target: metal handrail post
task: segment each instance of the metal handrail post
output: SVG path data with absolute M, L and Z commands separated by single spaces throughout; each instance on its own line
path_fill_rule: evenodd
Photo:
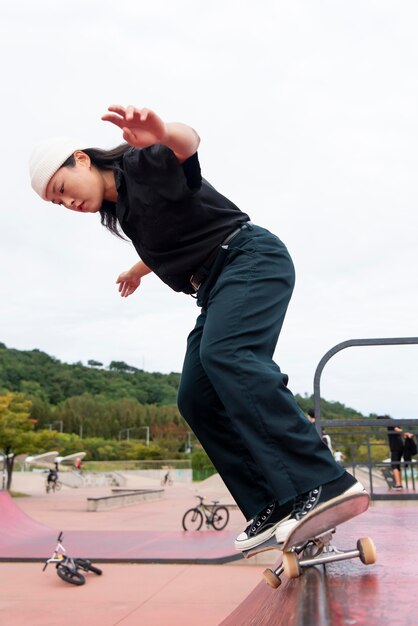
M 316 369 L 314 376 L 314 410 L 316 422 L 319 430 L 321 421 L 320 412 L 320 381 L 323 369 L 328 361 L 336 354 L 340 351 L 349 347 L 362 346 L 396 345 L 409 345 L 418 344 L 418 337 L 399 337 L 397 338 L 377 338 L 357 339 L 347 340 L 336 345 L 325 354 L 320 361 Z
M 371 450 L 370 441 L 370 432 L 368 432 L 366 436 L 367 445 L 368 465 L 369 476 L 370 490 L 371 494 L 373 494 L 373 487 L 372 466 Z

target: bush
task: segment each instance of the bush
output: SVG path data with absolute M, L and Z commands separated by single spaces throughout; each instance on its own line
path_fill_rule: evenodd
M 81 438 L 75 434 L 60 433 L 52 430 L 39 430 L 35 432 L 22 433 L 22 445 L 26 454 L 40 454 L 54 450 L 58 452 L 59 456 L 65 456 L 80 452 L 86 452 L 86 460 L 100 461 L 164 459 L 164 450 L 154 442 L 148 446 L 136 440 L 121 440 L 92 437 Z
M 202 449 L 192 452 L 192 464 L 193 480 L 202 480 L 216 473 L 216 469 L 213 465 L 206 452 Z

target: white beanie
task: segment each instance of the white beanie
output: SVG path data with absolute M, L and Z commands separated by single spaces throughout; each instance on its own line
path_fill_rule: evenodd
M 54 174 L 73 153 L 78 150 L 82 150 L 84 143 L 80 140 L 68 137 L 56 137 L 39 142 L 34 148 L 29 160 L 29 169 L 32 187 L 35 191 L 42 199 L 46 200 L 45 194 L 49 182 Z

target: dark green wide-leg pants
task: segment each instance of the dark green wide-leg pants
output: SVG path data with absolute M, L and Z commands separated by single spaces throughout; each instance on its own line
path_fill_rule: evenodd
M 221 259 L 199 291 L 198 303 L 202 308 L 194 329 L 189 336 L 178 398 L 180 411 L 200 441 L 244 515 L 249 519 L 274 500 L 282 504 L 315 487 L 338 478 L 344 471 L 334 460 L 329 450 L 297 405 L 287 385 L 287 377 L 273 360 L 273 355 L 294 285 L 294 268 L 287 249 L 279 239 L 261 227 L 252 225 L 235 236 L 226 250 L 221 249 Z

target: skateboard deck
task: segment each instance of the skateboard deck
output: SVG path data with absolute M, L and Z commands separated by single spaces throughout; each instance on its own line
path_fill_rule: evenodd
M 291 531 L 286 540 L 281 547 L 282 552 L 286 552 L 310 540 L 314 540 L 319 537 L 324 533 L 331 531 L 339 525 L 360 514 L 367 510 L 369 506 L 370 499 L 368 494 L 366 492 L 349 496 L 336 504 L 331 503 L 315 510 L 304 519 Z
M 381 470 L 383 476 L 389 488 L 392 489 L 395 484 L 395 480 L 393 474 L 393 472 L 391 468 L 385 468 Z
M 334 505 L 329 505 L 311 513 L 309 517 L 301 522 L 288 536 L 285 543 L 276 541 L 275 536 L 254 547 L 242 551 L 244 558 L 250 558 L 263 552 L 274 550 L 284 551 L 292 549 L 292 545 L 297 545 L 325 532 L 332 530 L 338 525 L 363 512 L 368 509 L 370 497 L 365 493 L 349 496 L 336 506 Z

